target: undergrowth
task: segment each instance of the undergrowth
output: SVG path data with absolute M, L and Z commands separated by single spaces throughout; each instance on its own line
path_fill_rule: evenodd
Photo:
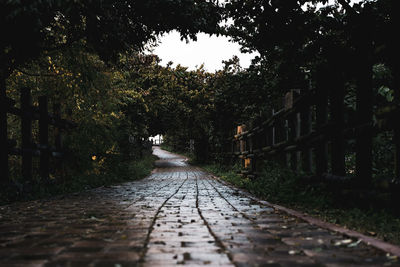
M 387 209 L 379 207 L 375 205 L 359 205 L 350 198 L 345 198 L 330 187 L 325 184 L 314 184 L 306 183 L 301 175 L 296 175 L 292 171 L 275 164 L 271 163 L 266 165 L 260 175 L 256 179 L 243 178 L 238 173 L 239 168 L 236 166 L 223 166 L 215 164 L 201 166 L 206 170 L 212 173 L 226 181 L 272 203 L 283 205 L 332 223 L 338 224 L 347 228 L 362 232 L 367 235 L 374 236 L 389 242 L 400 245 L 400 219 L 398 215 L 394 213 L 392 209 Z
M 50 197 L 65 194 L 83 191 L 88 189 L 141 179 L 149 175 L 154 166 L 154 162 L 157 157 L 147 153 L 142 159 L 132 160 L 122 160 L 117 156 L 108 166 L 108 168 L 96 174 L 92 173 L 88 174 L 77 173 L 60 179 L 52 179 L 48 181 L 37 181 L 28 185 L 13 184 L 5 186 L 0 189 L 0 204 L 5 204 L 17 201 L 24 201 Z

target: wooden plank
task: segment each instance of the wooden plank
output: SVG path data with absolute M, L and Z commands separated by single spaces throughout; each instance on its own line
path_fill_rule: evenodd
M 55 146 L 58 151 L 61 151 L 62 145 L 62 139 L 61 132 L 57 124 L 54 131 L 55 141 Z M 58 103 L 53 105 L 53 110 L 55 119 L 60 120 L 61 118 L 61 105 Z
M 321 132 L 328 119 L 328 93 L 326 89 L 326 83 L 328 80 L 328 71 L 325 69 L 320 69 L 317 73 L 316 84 L 317 82 L 316 95 L 316 131 Z M 316 174 L 321 175 L 327 172 L 328 166 L 328 151 L 327 142 L 323 139 L 315 145 L 315 154 Z
M 32 180 L 32 128 L 31 103 L 32 101 L 30 88 L 21 88 L 21 111 L 22 115 L 21 120 L 22 149 L 22 175 L 24 179 L 29 181 Z
M 394 172 L 395 176 L 395 180 L 398 182 L 400 182 L 400 127 L 396 127 L 394 130 L 394 137 L 395 151 L 394 164 L 395 168 Z
M 63 157 L 62 150 L 62 138 L 61 129 L 60 129 L 57 124 L 54 128 L 55 151 L 52 152 L 52 156 L 56 158 L 55 163 L 56 176 L 61 176 L 62 174 L 62 167 L 63 169 L 62 160 L 62 155 Z M 55 103 L 54 105 L 53 103 L 53 111 L 55 120 L 60 120 L 61 118 L 61 106 L 59 103 Z
M 332 134 L 331 151 L 331 159 L 332 173 L 333 175 L 344 176 L 345 174 L 345 141 L 343 133 L 344 125 L 344 99 L 345 91 L 343 75 L 339 69 L 332 69 L 332 74 L 330 86 L 330 115 L 332 122 L 335 126 L 335 129 Z
M 9 177 L 8 154 L 8 144 L 7 123 L 7 110 L 8 104 L 7 106 L 6 88 L 5 79 L 0 75 L 0 177 L 0 183 L 5 183 L 9 181 Z
M 280 119 L 276 121 L 275 128 L 275 142 L 279 142 L 273 145 L 275 146 L 273 147 L 277 146 L 280 148 L 285 144 L 287 143 L 287 137 L 285 123 L 286 121 L 282 118 L 280 118 Z M 276 156 L 276 161 L 283 165 L 284 167 L 286 164 L 286 155 L 285 153 L 281 153 L 281 154 Z M 278 151 L 281 151 L 281 149 L 278 149 Z
M 304 108 L 303 109 L 300 113 L 300 128 L 301 136 L 305 136 L 311 133 L 311 111 L 309 106 Z M 312 157 L 311 150 L 309 147 L 305 147 L 301 152 L 302 166 L 303 171 L 307 173 L 310 173 L 312 169 Z
M 394 165 L 395 169 L 394 171 L 395 177 L 395 181 L 400 184 L 400 127 L 399 123 L 392 123 L 394 129 L 393 134 L 394 132 L 393 142 L 394 140 L 395 150 Z M 394 79 L 395 88 L 397 88 L 396 92 L 395 93 L 395 97 L 397 104 L 400 100 L 400 69 L 395 70 Z M 396 118 L 400 117 L 398 116 L 393 116 L 392 120 L 390 121 L 397 122 Z M 400 113 L 397 109 L 394 113 L 397 115 Z
M 297 137 L 299 129 L 298 130 L 297 119 L 297 114 L 293 114 L 289 119 L 288 121 L 289 125 L 289 137 L 288 141 L 294 141 Z M 298 162 L 297 153 L 296 151 L 292 151 L 294 152 L 290 153 L 290 166 L 293 171 L 297 171 L 298 169 Z
M 40 174 L 43 179 L 49 179 L 49 160 L 50 156 L 49 151 L 49 142 L 48 138 L 49 136 L 48 131 L 49 125 L 48 120 L 49 122 L 48 113 L 48 100 L 46 96 L 40 96 L 39 99 L 39 112 L 40 116 L 39 123 L 39 140 L 41 148 L 40 152 Z
M 292 105 L 293 105 L 291 109 L 285 110 L 285 111 L 281 116 L 285 118 L 286 118 L 292 115 L 300 112 L 306 108 L 312 105 L 315 101 L 316 96 L 314 91 L 306 91 L 308 92 L 303 92 L 303 95 L 300 96 L 295 99 Z
M 285 103 L 285 107 L 291 107 L 287 110 L 292 112 L 286 114 L 288 125 L 288 142 L 294 142 L 294 140 L 300 136 L 299 119 L 297 110 L 296 106 L 299 107 L 299 101 L 302 97 L 304 100 L 304 96 L 299 96 L 301 90 L 297 89 L 291 89 L 289 95 L 286 95 L 285 101 L 290 101 Z M 294 171 L 298 171 L 298 164 L 299 160 L 298 155 L 299 153 L 290 149 L 287 151 L 293 151 L 287 154 L 289 158 L 290 168 Z M 284 150 L 286 151 L 287 147 Z
M 274 125 L 275 124 L 277 120 L 281 118 L 285 111 L 286 110 L 282 109 L 276 112 L 273 109 L 271 118 L 263 122 L 262 125 L 263 126 L 269 127 Z
M 273 146 L 266 146 L 261 149 L 263 152 L 267 152 L 273 148 Z

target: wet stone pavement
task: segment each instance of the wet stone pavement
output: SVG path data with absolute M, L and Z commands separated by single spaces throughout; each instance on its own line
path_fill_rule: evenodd
M 86 192 L 50 199 L 0 206 L 0 266 L 169 266 L 173 265 L 246 266 L 399 266 L 396 258 L 361 242 L 305 222 L 262 203 L 234 188 L 220 182 L 200 169 L 186 164 L 183 157 L 163 151 L 156 147 L 153 152 L 160 157 L 156 168 L 151 175 L 143 180 L 125 183 L 120 185 L 100 188 Z

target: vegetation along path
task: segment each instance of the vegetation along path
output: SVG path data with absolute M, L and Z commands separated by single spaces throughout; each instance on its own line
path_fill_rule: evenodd
M 160 158 L 157 162 L 157 167 L 150 176 L 142 180 L 109 187 L 104 187 L 82 193 L 46 200 L 18 203 L 0 207 L 0 266 L 164 266 L 180 264 L 222 266 L 257 266 L 261 265 L 284 266 L 339 266 L 354 265 L 367 266 L 398 265 L 396 257 L 358 240 L 327 229 L 322 228 L 286 213 L 277 207 L 256 199 L 243 192 L 221 182 L 211 175 L 198 168 L 186 164 L 185 158 L 162 150 L 155 146 L 154 153 Z

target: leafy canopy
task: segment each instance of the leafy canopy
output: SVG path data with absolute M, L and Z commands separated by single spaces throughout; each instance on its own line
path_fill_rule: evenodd
M 61 48 L 80 41 L 88 48 L 100 55 L 103 60 L 117 59 L 118 53 L 132 49 L 136 51 L 143 49 L 144 45 L 150 41 L 155 41 L 157 35 L 175 29 L 181 33 L 183 38 L 194 38 L 199 31 L 210 33 L 216 33 L 220 19 L 220 9 L 216 0 L 207 1 L 199 0 L 139 0 L 129 1 L 107 0 L 78 0 L 74 1 L 50 0 L 35 0 L 31 1 L 17 0 L 0 0 L 0 7 L 0 60 L 1 70 L 6 78 L 15 67 L 23 64 L 33 58 L 37 58 L 41 53 Z

